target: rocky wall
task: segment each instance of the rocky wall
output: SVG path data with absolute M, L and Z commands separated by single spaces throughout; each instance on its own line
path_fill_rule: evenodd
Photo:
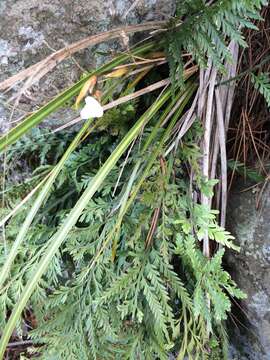
M 174 0 L 107 0 L 0 0 L 0 81 L 39 61 L 53 52 L 85 37 L 120 26 L 154 20 L 161 20 L 169 17 L 174 12 Z M 13 120 L 21 118 L 36 107 L 55 95 L 61 90 L 75 82 L 83 72 L 89 70 L 105 58 L 98 55 L 97 50 L 109 53 L 120 47 L 115 43 L 103 44 L 97 47 L 88 49 L 76 54 L 70 59 L 64 62 L 51 73 L 30 89 L 22 98 L 14 113 Z M 8 129 L 11 105 L 6 103 L 7 97 L 2 94 L 0 98 L 0 132 Z M 51 123 L 66 121 L 74 116 L 73 112 L 64 110 L 49 118 Z M 18 91 L 21 85 L 17 85 L 13 90 Z M 12 95 L 12 90 L 8 95 Z
M 236 351 L 233 359 L 246 360 L 270 360 L 270 184 L 266 185 L 263 192 L 259 187 L 254 186 L 247 190 L 250 184 L 244 184 L 242 180 L 232 191 L 229 199 L 228 216 L 228 228 L 236 238 L 236 242 L 241 246 L 241 250 L 239 254 L 232 252 L 228 252 L 226 258 L 231 274 L 239 286 L 247 295 L 247 299 L 240 304 L 234 306 L 234 316 L 230 326 L 232 330 L 232 343 Z

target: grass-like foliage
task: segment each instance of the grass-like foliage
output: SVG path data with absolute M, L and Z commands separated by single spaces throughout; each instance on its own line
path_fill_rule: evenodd
M 201 250 L 201 242 L 206 236 L 213 242 L 237 250 L 232 237 L 218 222 L 218 212 L 202 204 L 201 197 L 213 198 L 216 181 L 202 176 L 201 163 L 203 150 L 200 146 L 204 129 L 199 118 L 188 118 L 191 105 L 198 97 L 198 68 L 211 63 L 224 72 L 223 63 L 229 59 L 228 41 L 233 39 L 241 45 L 245 43 L 240 31 L 244 27 L 253 27 L 251 20 L 258 18 L 258 11 L 265 1 L 214 1 L 210 7 L 203 1 L 179 1 L 177 17 L 157 37 L 116 57 L 109 63 L 94 71 L 27 118 L 0 139 L 0 151 L 6 151 L 5 160 L 10 163 L 16 156 L 31 168 L 37 167 L 28 181 L 20 185 L 7 182 L 7 188 L 3 194 L 2 225 L 6 224 L 0 251 L 0 336 L 0 358 L 2 358 L 15 328 L 22 337 L 28 309 L 35 318 L 35 328 L 27 334 L 37 346 L 38 357 L 46 359 L 165 359 L 172 353 L 179 359 L 226 359 L 226 332 L 224 324 L 231 307 L 231 296 L 240 299 L 245 297 L 222 266 L 224 248 L 212 253 L 211 259 L 204 256 Z M 129 101 L 109 110 L 100 119 L 89 119 L 84 122 L 77 134 L 51 135 L 42 130 L 34 129 L 45 117 L 75 97 L 92 75 L 97 75 L 102 93 L 101 103 L 105 105 L 114 100 L 130 95 Z M 171 74 L 171 82 L 167 79 L 163 90 L 144 95 L 143 99 L 134 100 L 136 91 L 160 78 L 163 73 Z M 158 59 L 166 53 L 169 66 L 162 61 L 162 72 L 157 72 Z M 266 86 L 264 79 L 257 79 L 261 93 Z

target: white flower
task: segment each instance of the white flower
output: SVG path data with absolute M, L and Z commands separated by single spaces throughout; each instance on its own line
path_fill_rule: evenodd
M 103 116 L 103 108 L 99 102 L 93 97 L 91 96 L 87 96 L 85 99 L 85 104 L 83 108 L 80 113 L 81 118 L 84 119 L 94 118 L 98 118 Z

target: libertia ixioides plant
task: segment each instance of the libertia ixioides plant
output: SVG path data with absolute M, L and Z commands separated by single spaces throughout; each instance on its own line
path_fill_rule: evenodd
M 228 49 L 228 39 L 232 39 L 241 45 L 245 44 L 238 27 L 254 25 L 249 21 L 258 17 L 258 10 L 264 2 L 230 1 L 216 1 L 210 7 L 202 1 L 186 1 L 179 5 L 179 15 L 166 31 L 151 41 L 115 58 L 107 64 L 96 70 L 37 111 L 0 139 L 0 150 L 12 153 L 12 145 L 46 117 L 79 93 L 84 83 L 95 74 L 100 80 L 105 75 L 102 103 L 106 105 L 109 100 L 131 95 L 130 100 L 106 112 L 101 119 L 86 121 L 55 165 L 48 167 L 36 191 L 23 203 L 8 221 L 6 227 L 7 243 L 2 246 L 0 283 L 1 287 L 1 333 L 0 354 L 2 358 L 15 327 L 19 331 L 25 306 L 31 308 L 37 320 L 37 327 L 28 335 L 39 345 L 42 358 L 119 359 L 167 359 L 169 353 L 176 355 L 178 359 L 205 359 L 215 355 L 226 358 L 226 332 L 223 323 L 231 309 L 230 297 L 242 298 L 244 294 L 238 289 L 228 273 L 222 269 L 223 248 L 212 254 L 210 259 L 201 252 L 201 242 L 207 238 L 237 250 L 229 233 L 218 224 L 217 211 L 200 201 L 203 197 L 209 199 L 213 198 L 216 181 L 202 173 L 201 164 L 203 150 L 200 146 L 205 129 L 197 109 L 203 96 L 201 78 L 199 83 L 196 61 L 202 68 L 224 71 L 231 55 Z M 136 58 L 154 59 L 156 51 L 167 54 L 171 78 L 165 81 L 162 91 L 144 95 L 144 101 L 132 99 L 138 86 L 158 71 L 156 66 L 146 69 L 136 63 Z M 108 73 L 116 71 L 131 61 L 134 74 L 128 69 L 120 75 L 108 77 Z M 25 198 L 23 193 L 17 196 L 17 202 Z M 185 63 L 187 51 L 191 53 Z M 218 351 L 223 346 L 223 355 Z

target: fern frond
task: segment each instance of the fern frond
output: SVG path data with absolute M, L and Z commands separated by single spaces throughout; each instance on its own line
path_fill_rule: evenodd
M 205 0 L 187 0 L 185 1 L 180 1 L 178 7 L 178 13 L 175 19 L 168 24 L 168 31 L 167 40 L 165 45 L 172 76 L 177 78 L 177 69 L 182 69 L 182 56 L 185 51 L 189 52 L 200 66 L 206 66 L 208 57 L 218 69 L 224 71 L 223 62 L 231 60 L 231 55 L 228 51 L 227 46 L 229 40 L 233 40 L 242 46 L 246 47 L 247 45 L 242 34 L 243 28 L 248 28 L 257 29 L 252 20 L 260 19 L 259 12 L 262 6 L 267 4 L 267 0 L 258 0 L 254 1 L 242 0 L 219 0 L 208 6 Z M 181 84 L 182 78 L 178 75 Z
M 270 78 L 268 73 L 260 73 L 259 75 L 255 75 L 253 72 L 251 75 L 251 79 L 254 86 L 260 93 L 264 98 L 269 108 L 270 108 Z

